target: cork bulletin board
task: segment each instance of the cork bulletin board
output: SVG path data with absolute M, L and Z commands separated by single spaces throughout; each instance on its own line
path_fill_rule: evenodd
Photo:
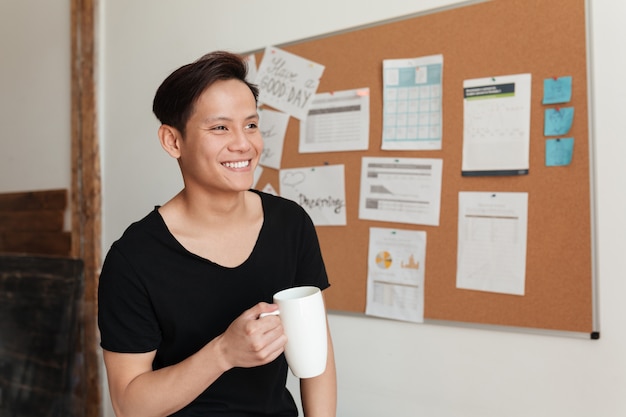
M 493 0 L 385 22 L 278 46 L 282 49 L 326 66 L 317 93 L 370 87 L 370 137 L 368 151 L 298 153 L 299 121 L 291 117 L 284 144 L 281 168 L 343 164 L 345 168 L 347 226 L 322 226 L 317 229 L 332 286 L 326 293 L 327 307 L 331 310 L 364 314 L 366 302 L 369 227 L 397 228 L 426 231 L 424 322 L 463 324 L 579 334 L 598 339 L 594 285 L 592 155 L 589 115 L 586 6 L 585 0 Z M 460 289 L 456 288 L 458 194 L 463 191 L 528 192 L 528 215 L 525 294 L 521 296 Z M 521 73 L 532 74 L 529 171 L 527 175 L 503 176 L 463 176 L 461 171 L 463 135 L 463 80 Z M 412 58 L 443 54 L 443 133 L 441 150 L 415 151 L 381 151 L 382 123 L 382 63 L 384 59 Z M 362 157 L 441 158 L 443 163 L 440 226 L 425 226 L 358 219 L 361 161 Z M 567 105 L 575 107 L 576 115 L 568 137 L 575 137 L 574 157 L 568 166 L 547 167 L 545 161 L 543 79 L 560 76 L 572 76 L 572 98 Z M 261 189 L 268 183 L 279 191 L 278 170 L 265 168 L 256 186 Z M 256 51 L 257 62 L 261 61 L 263 51 Z

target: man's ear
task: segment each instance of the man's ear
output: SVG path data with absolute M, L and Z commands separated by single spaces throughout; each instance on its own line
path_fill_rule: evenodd
M 158 134 L 162 148 L 171 156 L 177 160 L 180 156 L 180 142 L 182 139 L 179 131 L 173 127 L 168 125 L 163 124 L 159 127 Z

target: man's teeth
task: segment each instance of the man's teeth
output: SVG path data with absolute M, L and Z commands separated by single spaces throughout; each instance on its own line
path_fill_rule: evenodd
M 227 162 L 223 163 L 223 165 L 229 168 L 243 168 L 249 166 L 249 160 L 245 160 L 247 161 L 231 162 Z

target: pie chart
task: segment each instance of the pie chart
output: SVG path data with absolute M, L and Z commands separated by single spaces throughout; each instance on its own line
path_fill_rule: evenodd
M 392 262 L 391 254 L 389 252 L 385 251 L 380 251 L 376 256 L 376 263 L 380 269 L 387 269 L 391 266 Z

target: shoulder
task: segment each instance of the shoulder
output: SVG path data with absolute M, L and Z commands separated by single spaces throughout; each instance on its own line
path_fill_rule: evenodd
M 159 228 L 159 227 L 163 221 L 161 216 L 158 211 L 159 207 L 157 206 L 141 219 L 134 222 L 129 225 L 121 236 L 120 240 L 131 238 L 146 233 L 150 232 L 152 230 Z
M 304 208 L 294 201 L 278 196 L 266 193 L 255 191 L 261 197 L 264 213 L 264 224 L 267 230 L 284 237 L 288 236 L 299 241 L 303 240 L 307 241 L 316 236 L 316 232 L 315 227 L 311 218 Z
M 286 215 L 297 216 L 302 217 L 300 216 L 308 217 L 308 215 L 304 209 L 300 205 L 293 201 L 280 196 L 275 195 L 256 190 L 250 190 L 260 196 L 266 214 L 272 214 L 276 213 Z
M 128 250 L 136 251 L 148 242 L 156 240 L 163 240 L 167 235 L 167 229 L 158 211 L 158 207 L 156 207 L 141 219 L 132 223 L 126 228 L 121 236 L 112 244 L 112 248 L 115 248 L 124 252 Z
M 122 280 L 132 281 L 135 285 L 142 281 L 141 276 L 150 276 L 145 272 L 153 270 L 158 260 L 165 259 L 170 252 L 173 245 L 168 237 L 168 231 L 158 211 L 156 206 L 151 212 L 141 219 L 129 225 L 120 237 L 109 247 L 103 262 L 100 278 L 100 284 L 111 281 L 118 283 Z

